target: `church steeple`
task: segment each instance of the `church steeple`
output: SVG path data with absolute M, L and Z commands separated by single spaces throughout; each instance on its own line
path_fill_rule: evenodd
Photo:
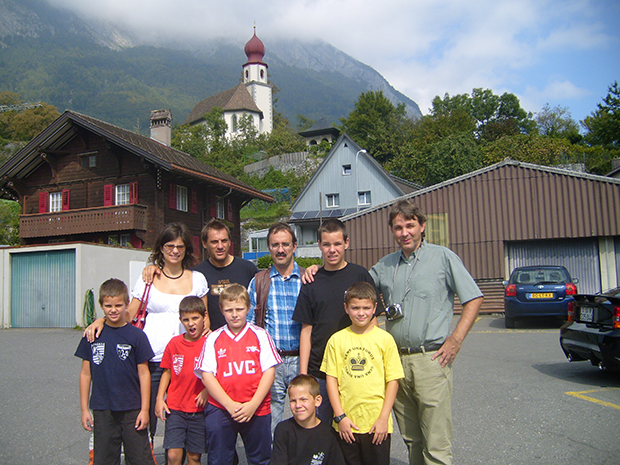
M 257 105 L 263 113 L 263 117 L 261 124 L 260 132 L 270 133 L 273 128 L 273 115 L 272 88 L 268 81 L 267 65 L 263 60 L 265 53 L 265 47 L 263 43 L 256 35 L 256 26 L 254 26 L 254 33 L 250 40 L 246 43 L 244 50 L 247 57 L 247 61 L 243 66 L 243 82 Z
M 247 57 L 247 62 L 243 65 L 244 71 L 244 83 L 248 84 L 253 81 L 264 83 L 268 83 L 267 76 L 267 64 L 262 61 L 265 53 L 265 47 L 262 41 L 256 36 L 256 26 L 254 26 L 254 32 L 253 36 L 246 44 L 244 50 Z

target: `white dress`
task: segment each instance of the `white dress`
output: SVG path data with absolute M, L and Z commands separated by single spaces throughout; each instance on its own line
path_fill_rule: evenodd
M 207 294 L 209 289 L 207 282 L 203 274 L 199 272 L 193 272 L 186 270 L 192 273 L 193 284 L 191 292 L 187 295 L 169 294 L 159 291 L 155 286 L 151 286 L 150 292 L 147 302 L 147 316 L 145 323 L 144 331 L 155 354 L 151 361 L 154 362 L 160 362 L 165 348 L 169 341 L 175 336 L 184 333 L 185 331 L 179 319 L 179 305 L 182 299 L 187 296 L 196 296 L 201 298 Z M 140 276 L 133 289 L 131 297 L 141 300 L 145 289 L 145 284 Z

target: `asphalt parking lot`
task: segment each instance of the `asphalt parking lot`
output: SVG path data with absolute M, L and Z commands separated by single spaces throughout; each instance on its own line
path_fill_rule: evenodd
M 477 321 L 455 362 L 454 403 L 454 463 L 461 465 L 486 464 L 524 464 L 601 465 L 618 463 L 618 432 L 620 428 L 620 374 L 600 371 L 586 362 L 568 363 L 559 346 L 559 323 L 555 321 L 521 322 L 515 330 L 504 329 L 503 316 L 484 315 Z M 7 465 L 37 464 L 82 465 L 87 464 L 88 433 L 82 430 L 79 421 L 78 380 L 80 361 L 73 356 L 80 337 L 80 331 L 65 329 L 2 329 L 0 333 L 0 462 Z M 401 438 L 394 434 L 392 448 L 392 464 L 406 464 L 406 453 Z M 161 457 L 160 436 L 155 451 Z

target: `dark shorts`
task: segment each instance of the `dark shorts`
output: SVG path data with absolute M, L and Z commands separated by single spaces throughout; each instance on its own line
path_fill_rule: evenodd
M 390 465 L 390 458 L 391 434 L 379 445 L 372 444 L 373 434 L 363 434 L 353 433 L 356 442 L 350 444 L 339 438 L 340 446 L 347 464 L 376 465 Z
M 123 443 L 126 460 L 134 464 L 154 464 L 147 428 L 139 431 L 135 429 L 135 425 L 139 410 L 124 411 L 94 410 L 94 463 L 120 464 L 121 444 Z
M 164 449 L 184 449 L 190 452 L 202 454 L 206 452 L 206 442 L 205 419 L 204 411 L 193 413 L 171 410 L 171 412 L 167 417 L 165 425 L 165 435 L 163 445 Z

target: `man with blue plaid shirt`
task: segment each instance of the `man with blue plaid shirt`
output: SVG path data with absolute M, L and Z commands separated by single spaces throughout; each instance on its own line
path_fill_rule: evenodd
M 270 285 L 266 304 L 264 320 L 264 327 L 272 338 L 283 362 L 276 367 L 276 375 L 271 391 L 272 436 L 276 425 L 282 420 L 284 409 L 284 403 L 290 381 L 299 374 L 299 344 L 301 328 L 301 323 L 292 320 L 293 314 L 302 283 L 300 269 L 294 259 L 294 254 L 297 244 L 295 233 L 287 223 L 275 223 L 268 231 L 267 242 L 273 261 L 273 266 L 269 269 Z M 259 274 L 249 283 L 248 291 L 250 298 L 250 311 L 248 315 L 248 322 L 257 323 L 257 316 L 255 310 L 257 303 L 257 288 L 260 289 Z

